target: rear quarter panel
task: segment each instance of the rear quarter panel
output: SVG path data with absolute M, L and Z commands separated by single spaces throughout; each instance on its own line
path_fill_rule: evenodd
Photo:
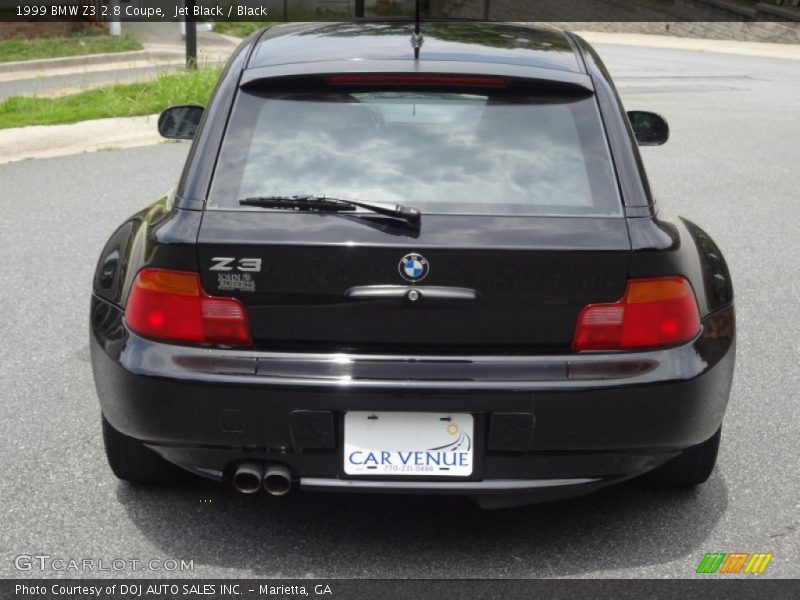
M 134 278 L 143 266 L 193 271 L 198 271 L 196 241 L 202 215 L 200 211 L 183 210 L 172 207 L 172 196 L 166 196 L 127 219 L 111 236 L 102 251 L 96 269 L 93 284 L 93 292 L 97 297 L 120 307 L 124 305 Z
M 719 248 L 710 236 L 698 226 L 684 218 L 660 218 L 647 217 L 627 219 L 633 249 L 629 269 L 629 278 L 655 277 L 679 274 L 687 277 L 694 288 L 702 318 L 729 306 L 733 303 L 733 285 L 727 264 Z

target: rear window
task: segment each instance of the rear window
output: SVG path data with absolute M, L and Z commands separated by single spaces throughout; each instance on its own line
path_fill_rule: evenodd
M 348 92 L 326 91 L 239 92 L 223 144 L 206 206 L 211 209 L 262 210 L 238 205 L 240 199 L 267 196 L 319 195 L 374 203 L 400 203 L 416 207 L 428 214 L 583 216 L 619 216 L 622 212 L 613 166 L 594 97 L 496 91 L 484 92 L 385 90 Z

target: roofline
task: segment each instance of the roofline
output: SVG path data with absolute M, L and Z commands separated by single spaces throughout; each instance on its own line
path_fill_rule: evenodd
M 253 33 L 254 42 L 244 67 L 245 70 L 267 68 L 269 67 L 251 67 L 251 61 L 260 46 L 272 39 L 293 35 L 297 33 L 337 24 L 406 23 L 413 26 L 414 20 L 402 19 L 360 19 L 331 21 L 294 22 L 268 26 Z M 545 31 L 561 34 L 572 50 L 580 73 L 587 74 L 586 63 L 580 48 L 571 32 L 549 25 L 537 25 L 521 22 L 499 22 L 471 19 L 423 19 L 421 23 L 467 23 L 497 25 L 509 25 L 524 29 Z M 498 61 L 463 61 L 467 64 L 508 64 Z M 532 65 L 515 65 L 524 68 L 545 69 Z M 570 73 L 570 70 L 547 68 L 559 72 Z M 284 63 L 288 65 L 295 65 L 300 63 Z M 314 64 L 321 61 L 308 61 Z

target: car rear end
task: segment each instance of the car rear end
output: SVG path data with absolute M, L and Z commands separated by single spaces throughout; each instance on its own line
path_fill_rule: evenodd
M 480 74 L 327 73 L 292 77 L 247 79 L 236 94 L 196 236 L 195 269 L 165 260 L 148 263 L 129 278 L 125 308 L 94 300 L 93 360 L 104 416 L 121 433 L 143 442 L 167 460 L 206 477 L 231 480 L 251 492 L 256 478 L 272 493 L 285 493 L 289 480 L 306 489 L 477 495 L 486 506 L 578 495 L 647 472 L 712 437 L 721 425 L 733 366 L 733 311 L 711 307 L 701 264 L 704 253 L 689 223 L 660 224 L 650 215 L 634 223 L 627 215 L 599 101 L 587 83 Z M 338 213 L 262 208 L 241 204 L 242 199 L 311 194 L 416 207 L 423 213 L 419 226 L 362 210 Z M 672 240 L 648 249 L 641 232 Z

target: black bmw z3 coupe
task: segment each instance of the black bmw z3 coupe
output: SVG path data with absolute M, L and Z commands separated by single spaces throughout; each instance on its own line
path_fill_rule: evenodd
M 595 51 L 581 37 L 553 29 L 503 24 L 425 22 L 417 36 L 412 23 L 290 24 L 257 32 L 244 41 L 229 61 L 207 106 L 175 106 L 162 113 L 158 126 L 165 137 L 194 139 L 176 190 L 125 221 L 108 240 L 96 268 L 91 305 L 91 352 L 108 462 L 118 478 L 144 484 L 172 481 L 185 471 L 230 484 L 243 493 L 286 494 L 293 486 L 304 490 L 466 495 L 488 508 L 575 496 L 639 476 L 661 485 L 690 486 L 704 482 L 714 469 L 734 365 L 735 331 L 731 277 L 716 242 L 691 221 L 658 215 L 637 146 L 665 143 L 668 124 L 654 112 L 625 112 L 608 73 Z

